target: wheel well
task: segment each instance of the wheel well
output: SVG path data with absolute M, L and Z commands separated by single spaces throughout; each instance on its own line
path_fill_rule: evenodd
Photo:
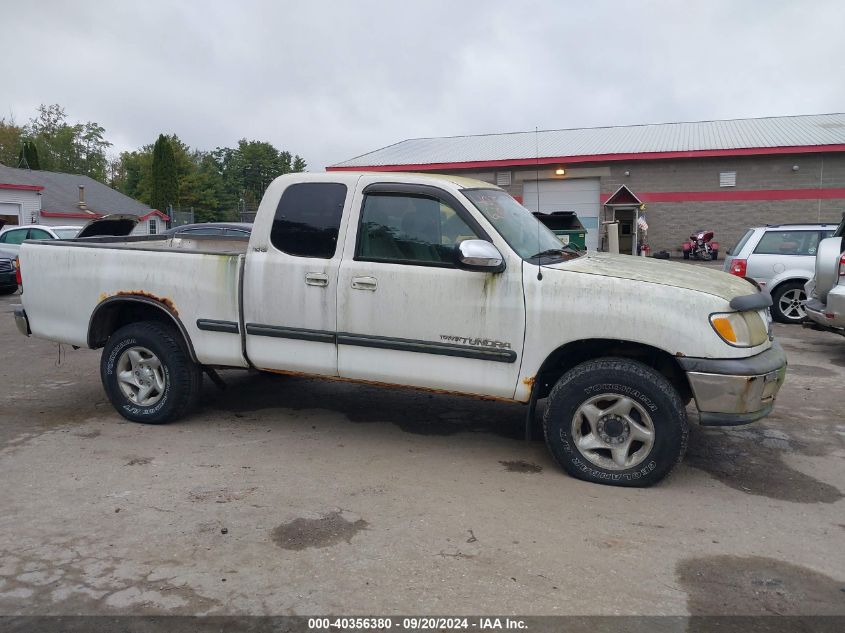
M 775 292 L 782 286 L 789 283 L 798 282 L 805 285 L 809 278 L 803 278 L 796 277 L 784 279 L 780 281 L 774 286 L 769 290 L 770 295 L 774 295 Z
M 538 391 L 536 398 L 546 398 L 559 378 L 570 369 L 586 361 L 602 357 L 620 357 L 636 360 L 654 369 L 667 378 L 676 389 L 685 403 L 692 399 L 692 392 L 685 373 L 678 363 L 676 358 L 663 350 L 643 344 L 625 341 L 606 339 L 589 339 L 571 342 L 558 348 L 547 357 L 537 374 L 536 383 Z
M 133 298 L 122 297 L 118 299 L 109 299 L 101 303 L 92 315 L 88 330 L 88 346 L 94 350 L 103 347 L 111 335 L 119 329 L 132 323 L 147 321 L 157 322 L 174 329 L 178 332 L 187 352 L 193 361 L 197 362 L 193 347 L 182 323 L 167 307 L 160 303 L 151 299 L 141 297 Z

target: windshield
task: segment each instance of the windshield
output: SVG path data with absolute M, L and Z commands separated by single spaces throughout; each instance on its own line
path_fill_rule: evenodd
M 512 249 L 524 259 L 571 258 L 580 256 L 582 252 L 563 245 L 556 235 L 506 192 L 496 189 L 468 189 L 461 191 L 495 228 Z
M 76 237 L 80 230 L 80 228 L 61 228 L 57 229 L 53 229 L 53 230 L 59 239 L 72 239 Z

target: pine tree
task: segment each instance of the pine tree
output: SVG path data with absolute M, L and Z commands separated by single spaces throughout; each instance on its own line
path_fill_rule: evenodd
M 172 146 L 168 137 L 162 134 L 158 138 L 153 148 L 150 204 L 152 208 L 167 212 L 168 207 L 177 203 L 178 199 L 178 182 L 175 158 Z

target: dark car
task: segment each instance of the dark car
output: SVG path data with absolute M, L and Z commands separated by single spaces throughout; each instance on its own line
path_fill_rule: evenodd
M 223 236 L 236 237 L 249 237 L 253 226 L 252 223 L 230 222 L 211 222 L 207 223 L 201 223 L 189 224 L 171 228 L 165 234 L 172 236 L 186 237 L 198 235 Z
M 15 292 L 18 288 L 16 277 L 16 260 L 17 254 L 11 251 L 0 249 L 0 295 L 6 295 Z

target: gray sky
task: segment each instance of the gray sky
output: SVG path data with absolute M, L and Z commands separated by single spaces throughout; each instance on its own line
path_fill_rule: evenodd
M 104 126 L 116 152 L 153 142 L 160 132 L 174 132 L 192 147 L 232 146 L 240 138 L 265 140 L 306 158 L 311 171 L 407 138 L 560 128 L 845 111 L 845 81 L 840 70 L 845 59 L 845 1 L 742 1 L 738 0 L 597 2 L 441 1 L 197 2 L 64 2 L 1 0 L 5 52 L 0 58 L 0 115 L 24 124 L 40 103 L 61 103 L 72 120 L 93 120 Z

